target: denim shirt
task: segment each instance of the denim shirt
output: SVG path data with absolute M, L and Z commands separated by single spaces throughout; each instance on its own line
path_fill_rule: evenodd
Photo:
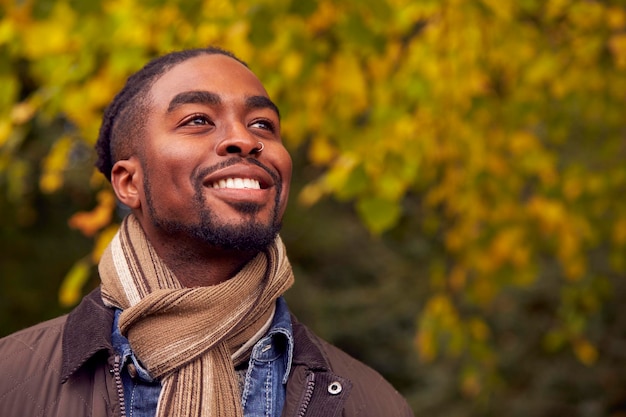
M 286 386 L 292 362 L 294 344 L 290 314 L 285 300 L 281 296 L 277 301 L 274 318 L 268 332 L 253 346 L 242 390 L 242 403 L 245 416 L 280 417 L 285 400 Z M 128 340 L 120 333 L 118 324 L 121 310 L 116 309 L 112 333 L 112 343 L 115 351 L 121 358 L 121 372 L 127 417 L 154 417 L 161 388 L 160 381 L 153 379 L 134 355 Z

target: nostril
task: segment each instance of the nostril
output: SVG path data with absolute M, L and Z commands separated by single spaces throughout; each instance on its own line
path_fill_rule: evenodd
M 235 145 L 229 145 L 226 149 L 227 153 L 242 153 L 242 152 L 241 148 Z

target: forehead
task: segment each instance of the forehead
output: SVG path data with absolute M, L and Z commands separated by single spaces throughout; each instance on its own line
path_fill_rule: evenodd
M 150 94 L 152 101 L 157 107 L 166 106 L 173 97 L 184 91 L 207 91 L 218 94 L 225 100 L 256 96 L 268 96 L 266 91 L 257 77 L 246 67 L 235 59 L 219 54 L 206 54 L 191 58 L 174 66 L 161 76 L 151 87 Z

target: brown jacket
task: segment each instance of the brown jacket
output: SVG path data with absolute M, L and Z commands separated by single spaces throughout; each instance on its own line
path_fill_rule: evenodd
M 68 315 L 45 322 L 0 339 L 0 417 L 121 417 L 126 415 L 120 399 L 123 394 L 117 356 L 113 352 L 110 339 L 114 312 L 102 304 L 99 289 L 90 294 Z M 375 371 L 314 335 L 308 328 L 294 320 L 293 326 L 295 343 L 293 363 L 289 379 L 283 416 L 329 417 L 374 416 L 413 416 L 411 410 L 398 392 Z

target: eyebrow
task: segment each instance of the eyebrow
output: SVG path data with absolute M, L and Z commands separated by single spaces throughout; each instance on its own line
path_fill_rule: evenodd
M 187 104 L 221 105 L 222 101 L 219 95 L 212 92 L 200 90 L 194 90 L 192 91 L 188 91 L 177 94 L 170 102 L 166 111 L 169 113 L 181 106 Z M 245 104 L 247 109 L 262 109 L 267 108 L 274 111 L 280 119 L 280 113 L 278 108 L 275 103 L 271 101 L 268 97 L 262 96 L 250 96 L 245 99 Z
M 177 108 L 183 105 L 188 104 L 199 104 L 218 105 L 222 102 L 220 96 L 214 93 L 206 91 L 188 91 L 177 94 L 170 102 L 167 111 L 169 113 L 173 111 Z
M 262 96 L 251 96 L 246 99 L 246 107 L 249 109 L 257 109 L 268 108 L 274 111 L 280 119 L 280 113 L 278 108 L 275 103 L 271 101 L 268 97 Z

